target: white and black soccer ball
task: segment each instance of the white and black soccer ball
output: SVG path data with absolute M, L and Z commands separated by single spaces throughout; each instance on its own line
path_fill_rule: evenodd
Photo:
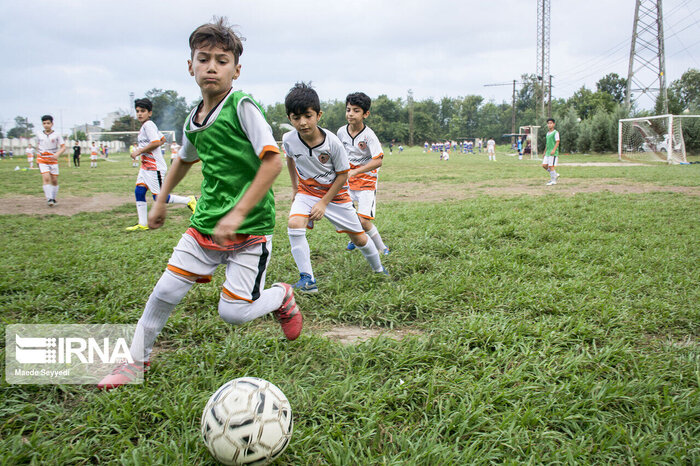
M 232 380 L 221 386 L 209 399 L 204 409 L 201 420 L 201 430 L 204 441 L 211 454 L 220 462 L 227 465 L 258 464 L 266 464 L 279 457 L 288 445 L 293 429 L 292 410 L 289 402 L 281 390 L 273 384 L 263 379 L 252 377 L 244 377 Z

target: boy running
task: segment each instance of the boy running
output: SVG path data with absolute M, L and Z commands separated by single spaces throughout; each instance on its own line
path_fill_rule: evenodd
M 100 382 L 97 388 L 110 389 L 131 382 L 135 374 L 146 370 L 154 342 L 174 308 L 184 297 L 195 282 L 209 282 L 218 264 L 226 264 L 226 275 L 218 306 L 219 316 L 229 324 L 241 324 L 270 313 L 275 314 L 287 339 L 295 340 L 302 331 L 302 316 L 296 304 L 291 285 L 276 282 L 270 289 L 264 289 L 266 272 L 270 257 L 272 235 L 275 222 L 274 196 L 271 187 L 282 167 L 278 146 L 259 105 L 248 95 L 232 89 L 232 81 L 239 77 L 241 68 L 238 60 L 243 50 L 241 40 L 221 18 L 216 23 L 199 26 L 190 37 L 191 58 L 188 63 L 190 73 L 200 87 L 203 100 L 190 114 L 185 123 L 182 147 L 166 179 L 149 215 L 149 225 L 156 229 L 164 224 L 166 216 L 166 196 L 183 179 L 194 162 L 202 161 L 202 195 L 188 229 L 175 248 L 164 273 L 156 285 L 139 320 L 131 349 L 134 364 L 124 364 Z
M 346 96 L 346 117 L 348 124 L 338 129 L 337 134 L 347 153 L 351 171 L 348 172 L 350 197 L 357 206 L 357 214 L 364 230 L 373 241 L 377 249 L 385 255 L 389 254 L 389 250 L 384 243 L 376 227 L 372 221 L 375 217 L 376 203 L 376 194 L 378 179 L 378 169 L 382 166 L 383 152 L 380 142 L 375 134 L 363 121 L 370 115 L 371 98 L 360 91 Z M 351 240 L 346 249 L 352 251 L 357 247 Z
M 284 150 L 287 155 L 287 166 L 292 184 L 293 200 L 288 221 L 288 233 L 293 257 L 300 273 L 300 280 L 294 285 L 295 289 L 306 292 L 318 292 L 311 264 L 309 243 L 306 238 L 306 228 L 313 228 L 313 222 L 327 217 L 339 233 L 346 233 L 366 258 L 374 272 L 388 274 L 382 265 L 376 246 L 364 232 L 347 191 L 348 174 L 350 167 L 345 150 L 341 142 L 332 132 L 316 126 L 322 114 L 318 94 L 304 83 L 297 83 L 285 97 L 285 110 L 294 129 L 282 135 Z
M 150 190 L 155 200 L 159 196 L 167 168 L 160 147 L 165 142 L 165 138 L 151 119 L 152 113 L 152 103 L 148 98 L 135 99 L 135 107 L 137 118 L 142 124 L 137 141 L 137 149 L 130 154 L 135 161 L 140 156 L 141 166 L 136 183 L 135 193 L 138 223 L 131 227 L 126 228 L 127 231 L 137 231 L 148 230 L 147 221 L 147 208 L 146 193 Z M 185 197 L 173 194 L 168 194 L 165 201 L 169 204 L 184 204 L 194 213 L 197 202 L 194 196 Z
M 548 131 L 546 135 L 546 144 L 545 153 L 543 159 L 543 163 L 542 167 L 549 172 L 550 177 L 550 181 L 546 183 L 547 186 L 556 185 L 559 175 L 555 170 L 559 153 L 560 137 L 559 133 L 555 128 L 555 120 L 552 118 L 548 118 L 547 121 Z
M 43 131 L 39 133 L 37 146 L 38 150 L 38 155 L 37 160 L 42 179 L 44 193 L 49 207 L 53 207 L 57 203 L 56 199 L 59 188 L 58 183 L 59 168 L 58 165 L 58 158 L 64 153 L 66 149 L 64 141 L 61 135 L 53 131 L 53 117 L 45 114 L 42 118 Z

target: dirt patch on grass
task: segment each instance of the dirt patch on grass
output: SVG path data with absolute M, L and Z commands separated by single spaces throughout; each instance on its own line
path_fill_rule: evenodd
M 365 328 L 354 326 L 343 326 L 341 327 L 335 327 L 329 330 L 322 332 L 321 335 L 325 337 L 339 342 L 344 345 L 355 345 L 373 338 L 376 338 L 381 336 L 399 341 L 408 336 L 419 335 L 422 333 L 412 329 L 395 329 L 391 330 L 387 329 Z
M 90 197 L 68 196 L 61 197 L 59 191 L 58 201 L 56 205 L 48 208 L 45 197 L 27 195 L 7 197 L 2 199 L 0 203 L 0 215 L 26 214 L 33 215 L 45 215 L 47 214 L 69 216 L 84 212 L 98 212 L 107 211 L 126 204 L 134 204 L 134 199 L 133 194 L 129 195 L 100 194 Z M 175 207 L 186 207 L 183 205 L 179 205 Z
M 671 192 L 689 195 L 700 196 L 700 187 L 668 186 L 662 186 L 649 183 L 636 183 L 618 179 L 567 179 L 563 176 L 555 186 L 545 186 L 547 179 L 544 175 L 542 180 L 505 180 L 501 182 L 461 183 L 427 183 L 419 185 L 412 183 L 381 182 L 380 187 L 379 199 L 389 201 L 426 202 L 436 202 L 450 200 L 460 200 L 472 198 L 480 195 L 509 196 L 527 195 L 531 196 L 544 195 L 550 193 L 569 196 L 581 193 L 609 192 L 623 194 L 639 194 L 657 192 Z

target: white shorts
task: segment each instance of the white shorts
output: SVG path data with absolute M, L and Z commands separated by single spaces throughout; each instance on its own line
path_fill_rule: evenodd
M 542 164 L 554 167 L 552 166 L 557 166 L 558 156 L 553 156 L 549 155 L 551 156 L 545 156 L 544 155 Z
M 495 154 L 495 150 L 491 148 L 488 149 L 488 154 Z
M 27 161 L 30 163 L 33 163 L 34 159 L 34 157 L 27 157 Z
M 372 220 L 375 218 L 376 206 L 376 190 L 349 190 L 349 193 L 352 200 L 356 205 L 357 216 Z
M 97 161 L 98 159 L 97 155 L 91 155 L 90 158 L 91 161 Z
M 58 176 L 59 174 L 59 169 L 58 164 L 47 164 L 39 163 L 38 166 L 41 174 L 48 173 L 50 173 L 50 175 Z
M 225 281 L 222 293 L 229 299 L 238 299 L 249 302 L 257 300 L 265 286 L 266 271 L 270 260 L 272 235 L 266 235 L 266 242 L 252 245 L 236 251 L 220 251 L 202 248 L 193 237 L 188 234 L 183 234 L 168 262 L 168 270 L 172 273 L 186 278 L 191 281 L 208 282 L 216 269 L 221 264 L 226 264 Z
M 136 183 L 136 185 L 141 185 L 146 186 L 151 193 L 156 195 L 160 193 L 161 188 L 164 178 L 165 173 L 157 170 L 144 170 L 142 167 L 139 171 Z
M 327 207 L 325 211 L 325 216 L 334 226 L 338 233 L 360 233 L 364 232 L 356 212 L 351 202 L 341 203 L 335 203 L 331 202 Z M 309 217 L 312 207 L 321 199 L 307 194 L 297 193 L 291 207 L 289 217 L 297 216 Z

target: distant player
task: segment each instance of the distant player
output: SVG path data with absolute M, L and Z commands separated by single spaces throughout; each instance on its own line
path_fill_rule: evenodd
M 80 166 L 80 162 L 81 148 L 78 142 L 79 141 L 74 141 L 74 146 L 72 147 L 73 151 L 73 159 L 74 167 L 78 167 Z
M 174 160 L 177 156 L 180 146 L 176 143 L 178 142 L 173 141 L 170 145 L 170 162 L 171 166 Z
M 44 130 L 38 134 L 38 155 L 37 160 L 42 179 L 44 193 L 49 207 L 53 207 L 57 203 L 56 199 L 59 188 L 58 181 L 59 170 L 58 163 L 58 158 L 65 152 L 66 148 L 62 136 L 53 130 L 53 117 L 50 115 L 45 115 L 41 117 Z
M 547 186 L 556 185 L 559 175 L 555 170 L 559 153 L 560 137 L 559 133 L 555 128 L 555 120 L 552 118 L 548 118 L 547 123 L 548 131 L 546 135 L 546 144 L 542 167 L 549 172 L 550 177 L 550 181 L 546 183 Z
M 161 152 L 161 145 L 165 142 L 165 138 L 151 119 L 152 113 L 152 104 L 150 100 L 145 98 L 135 100 L 135 107 L 137 118 L 142 124 L 137 140 L 138 148 L 131 153 L 132 159 L 141 158 L 141 166 L 136 183 L 135 193 L 138 223 L 131 227 L 126 228 L 127 231 L 137 231 L 148 230 L 147 219 L 147 208 L 146 193 L 150 190 L 155 200 L 160 193 L 163 181 L 167 170 L 167 166 Z M 197 201 L 194 196 L 185 197 L 169 193 L 165 202 L 169 204 L 185 204 L 194 214 Z
M 98 154 L 99 149 L 98 148 L 95 142 L 93 141 L 90 148 L 90 168 L 97 168 Z
M 360 222 L 364 230 L 374 243 L 377 250 L 385 255 L 389 254 L 389 250 L 384 243 L 376 227 L 372 224 L 376 214 L 376 197 L 378 178 L 378 170 L 382 166 L 383 150 L 379 140 L 371 128 L 363 122 L 370 114 L 371 101 L 370 97 L 360 91 L 346 96 L 346 117 L 348 124 L 338 129 L 337 135 L 342 143 L 347 154 L 351 169 L 348 173 L 350 197 L 355 204 Z M 356 246 L 351 240 L 347 246 L 347 250 L 354 250 Z M 399 152 L 403 152 L 403 146 L 399 146 Z
M 495 145 L 496 145 L 495 141 L 492 136 L 487 142 L 487 152 L 490 160 L 496 161 L 495 149 Z
M 131 144 L 129 148 L 129 154 L 133 153 L 137 147 L 136 145 L 132 144 Z M 136 159 L 132 159 L 132 167 L 138 167 L 139 164 Z
M 422 152 L 426 153 L 428 152 L 429 146 L 428 142 L 426 140 L 424 143 L 424 151 Z
M 34 157 L 35 151 L 32 145 L 31 144 L 26 148 L 25 152 L 27 157 L 27 161 L 29 165 L 29 169 L 34 169 Z
M 293 287 L 304 292 L 318 292 L 311 264 L 310 250 L 306 235 L 307 227 L 326 216 L 338 233 L 347 233 L 351 240 L 364 255 L 374 272 L 388 274 L 381 263 L 380 256 L 375 244 L 364 231 L 347 191 L 348 174 L 350 167 L 344 147 L 336 135 L 317 126 L 322 114 L 318 94 L 304 83 L 297 83 L 285 97 L 285 109 L 292 126 L 296 129 L 283 134 L 284 149 L 287 155 L 287 166 L 291 180 L 294 199 L 288 219 L 288 233 L 293 257 L 300 273 L 300 279 Z
M 300 335 L 303 322 L 290 285 L 276 282 L 271 288 L 264 289 L 275 222 L 275 204 L 272 185 L 282 168 L 278 147 L 260 106 L 248 95 L 232 89 L 232 83 L 240 74 L 241 66 L 237 61 L 243 50 L 240 38 L 220 19 L 217 23 L 200 26 L 190 35 L 191 58 L 188 62 L 189 70 L 200 87 L 203 99 L 188 117 L 185 123 L 181 150 L 162 186 L 162 193 L 165 197 L 188 172 L 193 163 L 201 161 L 203 178 L 201 199 L 186 231 L 175 248 L 165 271 L 151 293 L 137 327 L 130 351 L 135 363 L 122 365 L 98 384 L 98 388 L 108 390 L 128 383 L 149 367 L 149 359 L 156 339 L 176 305 L 184 298 L 195 282 L 204 283 L 209 281 L 219 265 L 225 265 L 225 281 L 218 302 L 218 314 L 227 323 L 239 325 L 270 313 L 278 320 L 287 339 L 294 340 Z M 157 229 L 164 224 L 167 212 L 165 199 L 158 195 L 149 217 L 149 225 Z

